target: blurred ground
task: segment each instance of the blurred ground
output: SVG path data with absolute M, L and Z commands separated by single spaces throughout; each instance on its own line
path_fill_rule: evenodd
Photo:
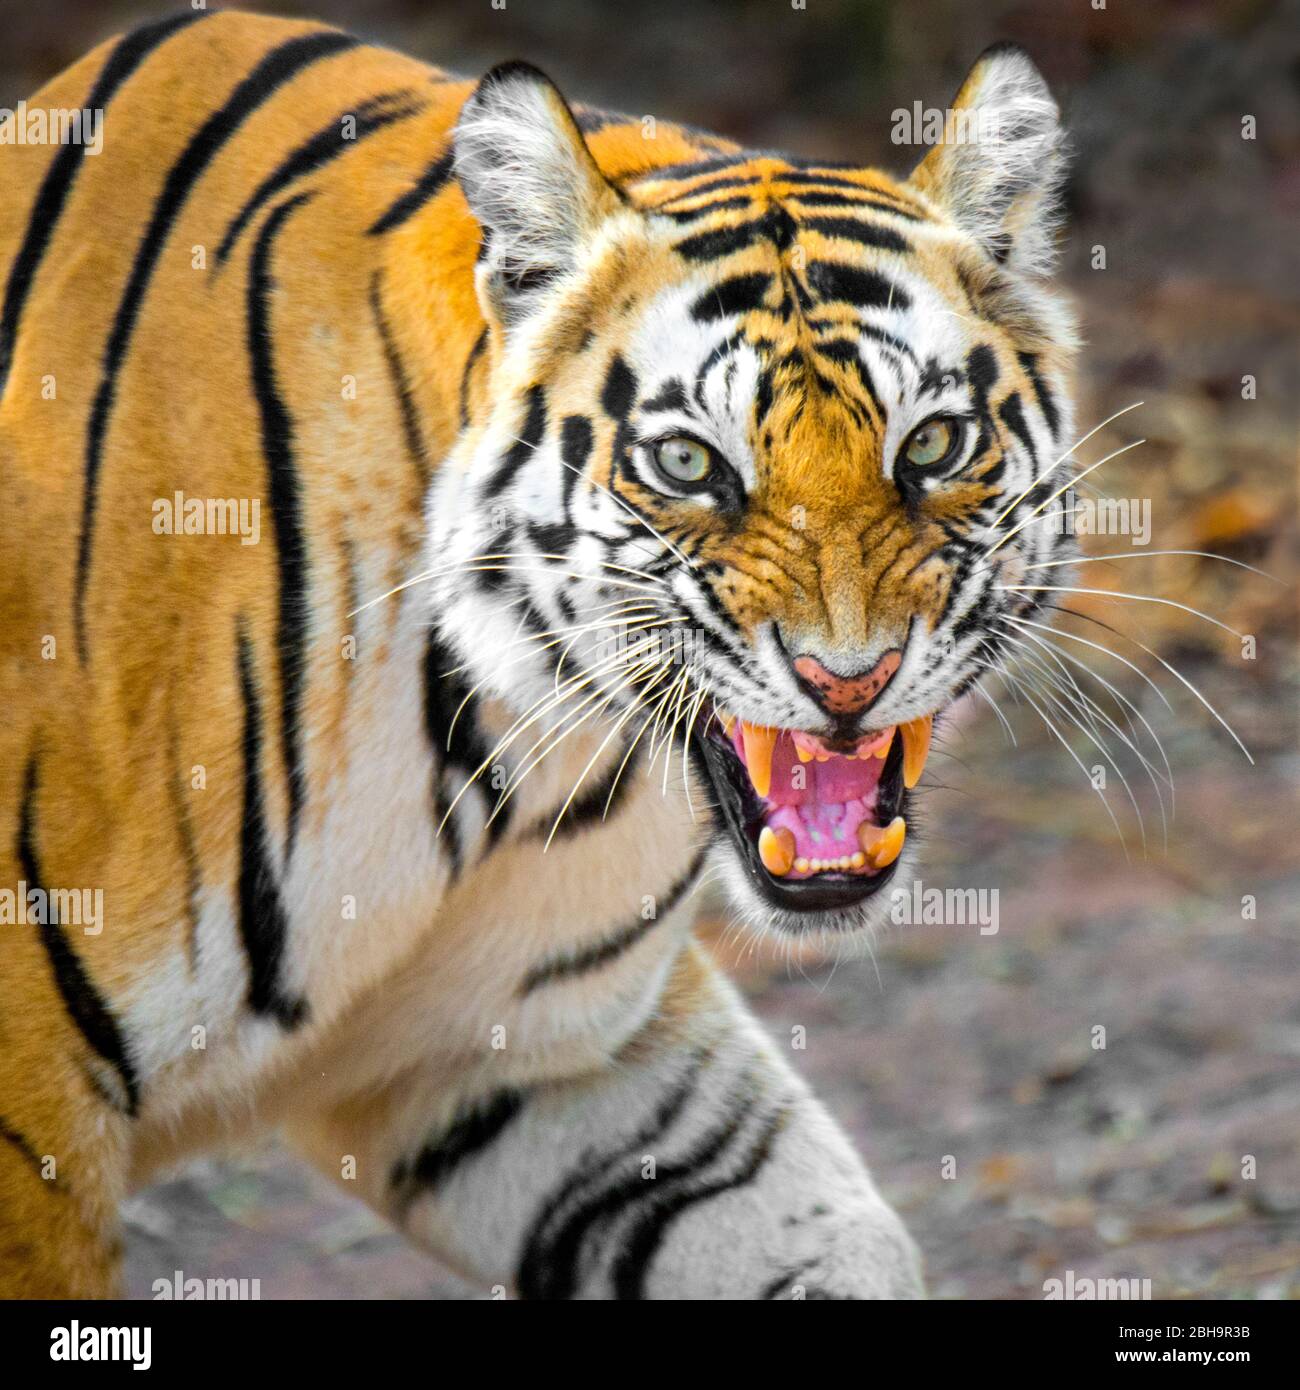
M 1153 549 L 1209 549 L 1270 571 L 1284 584 L 1186 556 L 1086 565 L 1076 584 L 1159 596 L 1196 607 L 1256 641 L 1248 658 L 1239 638 L 1172 607 L 1075 595 L 1068 604 L 1126 630 L 1178 667 L 1232 723 L 1257 760 L 1253 768 L 1197 700 L 1155 661 L 1113 639 L 1167 688 L 1172 712 L 1118 662 L 1067 643 L 1132 698 L 1163 739 L 1178 787 L 1166 852 L 1150 784 L 1141 794 L 1149 857 L 1114 779 L 1108 792 L 1125 829 L 1129 862 L 1091 786 L 1029 707 L 991 685 L 1018 742 L 977 702 L 952 722 L 928 771 L 926 886 L 998 889 L 1000 928 L 899 926 L 877 943 L 874 960 L 802 964 L 705 926 L 777 1038 L 808 1029 L 795 1063 L 852 1134 L 925 1250 L 933 1293 L 948 1297 L 1039 1297 L 1049 1276 L 1150 1277 L 1155 1297 L 1300 1297 L 1300 859 L 1297 849 L 1296 487 L 1300 306 L 1294 225 L 1300 206 L 1300 115 L 1295 98 L 1298 6 L 1261 0 L 1158 0 L 1095 11 L 1087 1 L 815 0 L 801 13 L 772 0 L 670 6 L 651 0 L 602 7 L 590 0 L 522 4 L 323 0 L 271 8 L 319 15 L 469 73 L 510 55 L 541 62 L 577 97 L 692 121 L 755 144 L 906 168 L 918 154 L 888 145 L 889 111 L 915 101 L 942 106 L 978 51 L 1001 37 L 1025 42 L 1062 97 L 1077 152 L 1063 270 L 1084 318 L 1079 433 L 1135 401 L 1145 402 L 1080 451 L 1086 462 L 1138 437 L 1147 441 L 1094 476 L 1109 496 L 1150 502 Z M 272 1145 L 228 1161 L 206 1161 L 130 1202 L 127 1269 L 134 1295 L 170 1272 L 261 1278 L 263 1297 L 459 1297 L 467 1290 Z M 102 36 L 155 9 L 119 3 L 0 3 L 7 41 L 0 53 L 0 105 L 10 105 Z M 1136 549 L 1121 535 L 1090 541 L 1094 555 Z M 1111 641 L 1101 630 L 1064 618 L 1078 636 Z M 1085 765 L 1099 759 L 1076 737 Z

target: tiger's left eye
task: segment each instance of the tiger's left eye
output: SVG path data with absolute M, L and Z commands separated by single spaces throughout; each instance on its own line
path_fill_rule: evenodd
M 653 455 L 656 466 L 671 481 L 688 484 L 702 482 L 712 469 L 712 457 L 707 447 L 694 440 L 684 437 L 674 437 L 660 442 L 654 446 Z
M 930 468 L 948 461 L 957 451 L 961 436 L 960 421 L 952 418 L 938 418 L 925 423 L 912 433 L 904 445 L 903 456 L 908 463 L 916 467 Z

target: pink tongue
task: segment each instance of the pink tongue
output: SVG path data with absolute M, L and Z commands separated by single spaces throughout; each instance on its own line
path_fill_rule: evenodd
M 842 804 L 855 799 L 872 798 L 886 761 L 875 757 L 851 760 L 834 756 L 824 762 L 812 761 L 804 763 L 799 760 L 793 739 L 783 731 L 777 739 L 773 754 L 771 783 L 767 799 L 770 804 L 783 807 Z M 740 757 L 744 759 L 743 744 L 738 725 L 733 742 Z
M 856 798 L 848 800 L 846 804 L 824 804 L 780 807 L 767 816 L 766 823 L 773 828 L 787 828 L 795 837 L 796 857 L 811 860 L 835 860 L 858 853 L 860 848 L 856 833 L 859 825 L 870 818 L 874 795 L 868 803 Z

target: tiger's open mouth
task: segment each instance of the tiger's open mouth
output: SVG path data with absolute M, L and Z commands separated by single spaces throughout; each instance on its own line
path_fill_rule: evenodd
M 892 876 L 906 838 L 906 796 L 920 778 L 930 746 L 931 716 L 867 735 L 852 743 L 834 745 L 804 731 L 757 727 L 718 711 L 696 739 L 723 820 L 760 895 L 775 907 L 797 911 L 822 911 L 853 906 L 880 890 Z

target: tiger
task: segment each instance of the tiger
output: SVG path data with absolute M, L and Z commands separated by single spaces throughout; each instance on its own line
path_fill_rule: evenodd
M 996 660 L 1001 620 L 1036 607 L 1025 574 L 1068 543 L 1050 520 L 1070 468 L 1074 312 L 1053 277 L 1067 144 L 1055 98 L 1026 52 L 1003 44 L 980 55 L 909 176 L 744 147 L 686 125 L 570 104 L 545 74 L 517 61 L 468 79 L 310 21 L 195 9 L 109 40 L 40 90 L 30 107 L 102 112 L 102 148 L 0 139 L 0 554 L 0 859 L 0 1292 L 9 1298 L 120 1295 L 125 1197 L 194 1155 L 273 1134 L 475 1288 L 524 1299 L 912 1298 L 925 1295 L 920 1251 L 846 1136 L 742 1001 L 693 919 L 715 884 L 747 930 L 800 948 L 865 945 L 917 868 L 913 824 L 934 725 Z

